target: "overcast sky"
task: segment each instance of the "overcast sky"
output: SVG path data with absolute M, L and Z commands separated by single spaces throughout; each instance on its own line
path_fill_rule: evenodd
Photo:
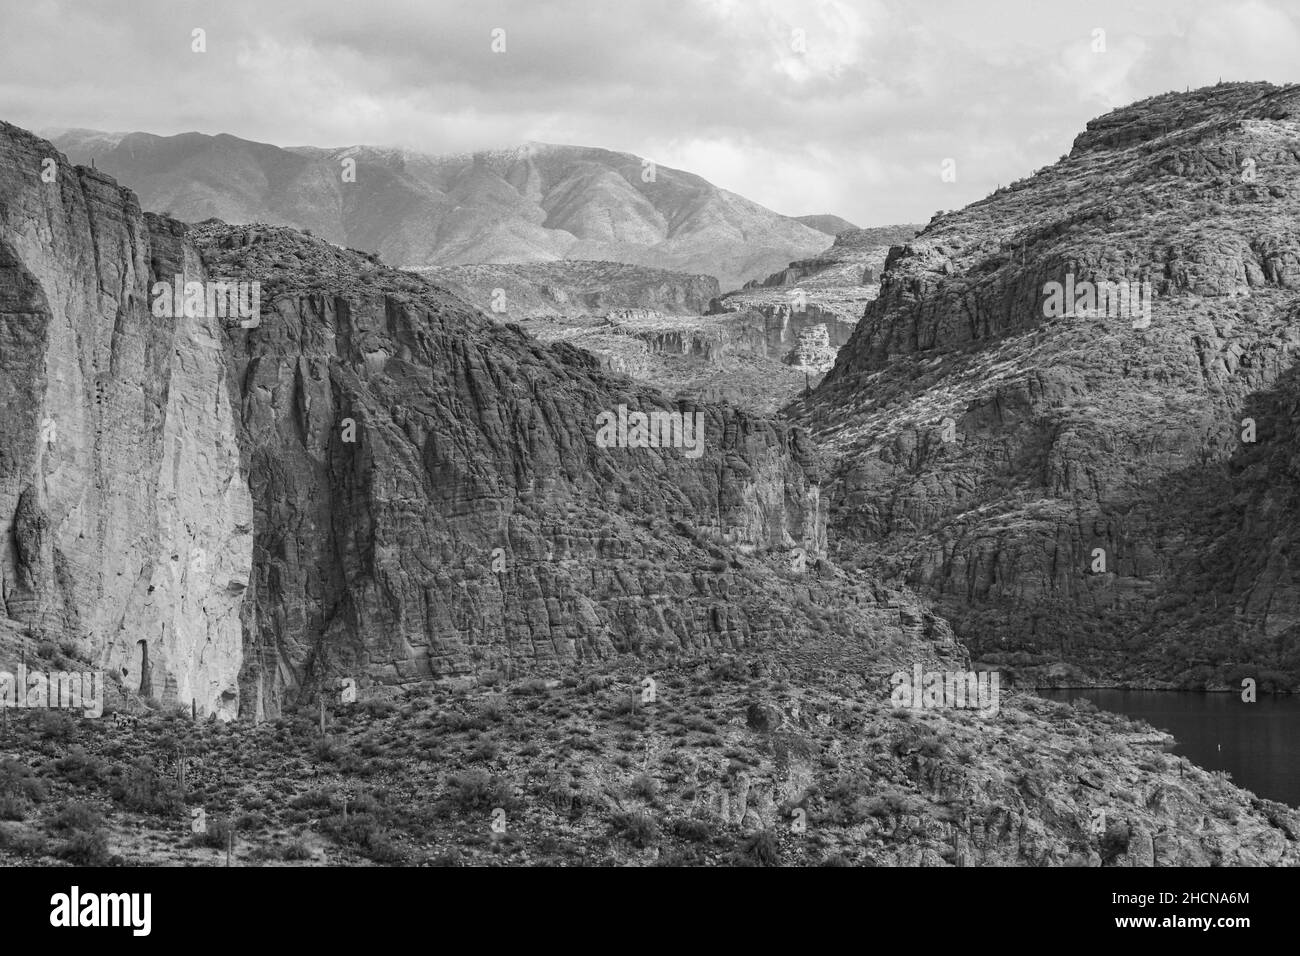
M 1089 118 L 1148 95 L 1229 80 L 1300 81 L 1300 3 L 1295 0 L 767 0 L 477 0 L 362 0 L 291 4 L 282 0 L 138 0 L 83 2 L 0 0 L 0 118 L 25 127 L 227 133 L 281 145 L 398 145 L 434 152 L 455 152 L 535 141 L 607 147 L 683 168 L 788 215 L 833 212 L 862 225 L 927 221 L 936 210 L 959 207 L 1060 158 Z M 192 30 L 206 30 L 206 53 L 193 52 Z M 955 160 L 956 182 L 942 181 L 944 159 Z M 504 30 L 504 52 L 493 51 L 493 30 Z

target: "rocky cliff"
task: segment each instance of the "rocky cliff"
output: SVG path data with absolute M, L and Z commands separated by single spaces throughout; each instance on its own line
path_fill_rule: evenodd
M 937 217 L 916 239 L 892 251 L 879 293 L 813 400 L 799 410 L 834 456 L 832 552 L 927 593 L 977 654 L 1046 676 L 1044 664 L 1075 664 L 1073 679 L 1222 686 L 1229 678 L 1281 669 L 1297 684 L 1296 582 L 1284 530 L 1291 526 L 1284 446 L 1300 299 L 1300 193 L 1300 88 L 1228 84 L 1150 99 L 1092 122 L 1063 160 L 963 210 Z M 1081 296 L 1068 316 L 1052 312 L 1052 282 L 1150 291 L 1148 312 L 1105 309 Z M 1251 517 L 1231 531 L 1232 515 Z
M 893 707 L 886 674 L 909 666 L 968 667 L 969 657 L 946 623 L 909 595 L 828 560 L 824 467 L 805 430 L 722 405 L 682 403 L 604 370 L 591 354 L 498 324 L 417 276 L 279 226 L 189 226 L 141 212 L 131 194 L 95 172 L 68 167 L 47 143 L 6 125 L 0 133 L 0 380 L 6 410 L 0 440 L 1 653 L 57 651 L 111 671 L 122 695 L 196 702 L 204 713 L 275 718 L 272 731 L 247 718 L 228 728 L 150 709 L 139 721 L 80 721 L 47 711 L 19 714 L 0 782 L 8 803 L 0 860 L 213 863 L 210 833 L 176 846 L 177 821 L 191 805 L 239 815 L 236 858 L 390 862 L 845 863 L 909 865 L 1295 863 L 1297 814 L 1154 751 L 1164 738 L 1116 717 L 1008 695 L 997 714 Z M 618 447 L 597 441 L 596 417 L 619 408 L 703 416 L 700 449 Z M 161 316 L 158 282 L 258 283 L 257 317 Z M 509 807 L 510 840 L 482 839 L 486 812 Z M 360 685 L 356 705 L 333 703 L 345 678 Z M 1268 501 L 1241 501 L 1261 521 Z M 662 696 L 643 697 L 650 673 Z
M 240 452 L 222 329 L 212 319 L 160 319 L 151 314 L 149 290 L 154 277 L 199 279 L 204 267 L 176 224 L 143 215 L 133 195 L 102 174 L 69 165 L 48 143 L 7 124 L 0 125 L 0 406 L 0 575 L 4 616 L 35 634 L 52 637 L 94 660 L 133 692 L 147 681 L 163 701 L 200 701 L 206 711 L 236 712 L 243 639 L 240 614 L 253 563 L 253 507 L 247 484 L 240 475 Z
M 492 264 L 429 267 L 413 270 L 489 315 L 502 321 L 525 322 L 529 320 L 586 315 L 600 315 L 619 310 L 651 310 L 673 315 L 700 315 L 720 292 L 717 280 L 711 276 L 686 274 L 623 263 L 580 260 L 562 260 L 542 263 Z
M 223 713 L 275 713 L 286 696 L 345 678 L 392 686 L 495 668 L 560 666 L 625 652 L 654 656 L 794 643 L 835 623 L 876 647 L 907 646 L 911 630 L 871 590 L 816 562 L 824 549 L 825 517 L 816 452 L 801 431 L 724 406 L 688 406 L 601 370 L 594 357 L 562 344 L 545 348 L 513 327 L 501 327 L 420 278 L 288 229 L 208 223 L 195 228 L 141 213 L 132 195 L 98 173 L 68 166 L 49 144 L 12 127 L 3 128 L 3 334 L 7 417 L 3 437 L 4 591 L 6 615 L 48 642 L 76 641 L 78 653 L 119 675 L 125 688 Z M 154 284 L 180 280 L 258 283 L 262 306 L 258 322 L 155 317 Z M 621 407 L 702 417 L 703 449 L 599 447 L 596 417 Z M 934 621 L 922 628 L 947 655 L 962 654 Z M 41 182 L 46 158 L 53 159 L 54 182 Z

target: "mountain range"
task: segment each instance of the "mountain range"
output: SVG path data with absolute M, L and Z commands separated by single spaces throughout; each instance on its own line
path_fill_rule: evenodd
M 1090 123 L 1061 162 L 902 236 L 847 232 L 758 272 L 727 327 L 756 314 L 754 337 L 789 344 L 754 296 L 825 295 L 824 308 L 864 308 L 818 389 L 771 413 L 673 394 L 620 373 L 588 351 L 488 316 L 430 277 L 285 225 L 153 214 L 103 166 L 74 166 L 43 138 L 0 122 L 0 584 L 0 658 L 38 669 L 102 671 L 115 720 L 79 721 L 48 707 L 8 718 L 0 860 L 210 863 L 240 835 L 244 861 L 822 865 L 1294 865 L 1300 857 L 1300 814 L 1168 752 L 1170 737 L 1136 721 L 1026 694 L 1033 685 L 1138 682 L 1224 688 L 1241 676 L 1295 690 L 1298 382 L 1300 255 L 1295 185 L 1300 164 L 1300 87 L 1226 84 L 1122 107 Z M 507 278 L 532 324 L 571 301 L 616 312 L 634 296 L 694 309 L 715 287 L 598 262 L 553 288 L 546 268 L 452 270 L 443 277 L 472 298 Z M 244 183 L 251 204 L 329 194 L 337 154 L 261 146 L 172 142 L 211 163 L 213 204 Z M 156 298 L 178 275 L 182 282 L 256 282 L 262 307 L 255 323 L 219 314 L 165 315 Z M 464 195 L 548 195 L 580 220 L 530 155 L 463 160 Z M 601 441 L 598 421 L 628 411 L 700 423 L 699 451 Z M 357 164 L 376 204 L 434 202 L 435 164 L 408 175 L 398 157 Z M 1053 285 L 1132 283 L 1152 296 L 1138 313 L 1045 308 Z M 1005 679 L 991 713 L 929 692 L 974 669 Z M 609 314 L 609 337 L 654 338 L 650 318 Z M 213 833 L 176 838 L 192 807 L 213 810 Z M 631 166 L 616 181 L 587 169 L 614 196 L 631 187 Z M 405 210 L 351 211 L 376 229 Z M 900 707 L 896 679 L 916 674 L 917 695 Z M 160 159 L 157 183 L 191 182 Z M 221 157 L 249 158 L 242 180 Z
M 165 211 L 185 222 L 216 218 L 233 223 L 262 222 L 308 230 L 336 244 L 381 254 L 385 261 L 399 267 L 545 261 L 563 259 L 608 260 L 714 277 L 727 290 L 825 248 L 828 230 L 849 225 L 836 217 L 811 216 L 809 224 L 774 212 L 688 172 L 657 165 L 634 155 L 595 148 L 530 143 L 513 149 L 454 155 L 436 155 L 363 145 L 336 149 L 273 146 L 228 135 L 111 133 L 79 129 L 49 132 L 50 141 L 74 163 L 92 164 L 134 190 L 146 209 Z

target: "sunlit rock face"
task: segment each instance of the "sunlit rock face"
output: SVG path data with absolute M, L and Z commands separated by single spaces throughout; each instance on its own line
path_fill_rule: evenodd
M 252 508 L 246 482 L 241 481 L 235 423 L 227 390 L 220 323 L 208 318 L 159 318 L 151 311 L 151 288 L 159 280 L 204 281 L 203 263 L 166 221 L 143 216 L 133 195 L 98 173 L 68 165 L 47 143 L 13 127 L 0 124 L 0 394 L 6 412 L 0 422 L 0 571 L 6 616 L 38 635 L 68 645 L 133 691 L 146 681 L 145 659 L 154 696 L 228 717 L 236 713 L 242 650 L 240 611 L 252 564 Z

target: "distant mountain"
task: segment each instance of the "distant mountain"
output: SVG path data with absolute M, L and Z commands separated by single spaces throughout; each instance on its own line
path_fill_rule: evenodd
M 336 244 L 380 254 L 385 261 L 402 267 L 566 259 L 609 260 L 716 277 L 725 290 L 825 248 L 825 233 L 718 187 L 693 174 L 653 164 L 634 155 L 587 147 L 531 144 L 508 150 L 443 156 L 365 146 L 334 149 L 273 146 L 228 135 L 120 133 L 77 129 L 50 131 L 51 141 L 75 163 L 94 164 L 137 192 L 144 207 L 192 222 L 214 217 L 233 223 L 261 222 L 307 229 Z
M 838 216 L 829 214 L 817 214 L 793 217 L 798 221 L 814 229 L 832 236 L 848 230 L 859 229 L 856 225 Z

